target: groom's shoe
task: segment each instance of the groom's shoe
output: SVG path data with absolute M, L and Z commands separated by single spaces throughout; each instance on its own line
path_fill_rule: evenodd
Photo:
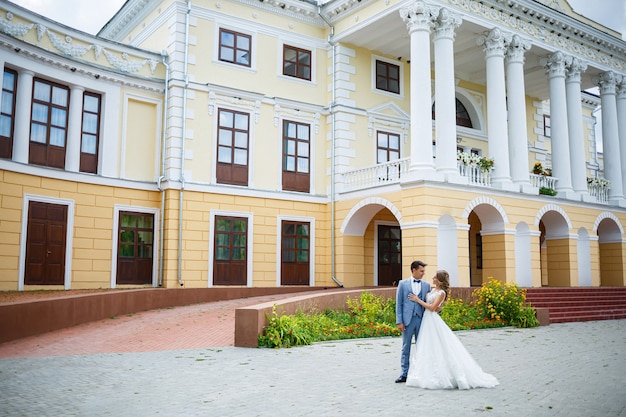
M 395 381 L 395 383 L 402 383 L 406 382 L 407 378 L 406 376 L 402 376 L 398 377 Z

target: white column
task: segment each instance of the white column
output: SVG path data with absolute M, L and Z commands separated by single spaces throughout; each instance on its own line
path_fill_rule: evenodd
M 485 44 L 487 86 L 488 140 L 489 154 L 494 160 L 494 167 L 492 181 L 494 187 L 513 191 L 514 189 L 510 174 L 507 119 L 507 106 L 505 85 L 504 58 L 507 41 L 506 36 L 496 27 L 485 36 L 478 39 L 479 44 Z
M 66 154 L 65 167 L 66 171 L 78 172 L 80 167 L 80 153 L 82 126 L 82 120 L 83 98 L 84 88 L 79 86 L 71 86 L 70 95 L 69 111 L 68 130 L 68 134 L 66 146 Z
M 435 10 L 418 0 L 409 7 L 400 10 L 401 17 L 407 24 L 410 36 L 411 63 L 410 68 L 410 120 L 411 124 L 410 137 L 410 171 L 418 171 L 420 176 L 432 177 L 435 173 L 433 160 L 432 143 L 431 79 L 430 56 L 430 30 L 433 25 L 432 18 Z M 410 173 L 409 177 L 414 178 Z
M 626 196 L 626 181 L 624 180 L 626 177 L 626 76 L 622 76 L 621 81 L 617 86 L 616 104 L 618 125 L 618 134 L 620 146 L 620 157 L 623 185 L 623 195 Z
M 613 72 L 605 72 L 596 81 L 600 88 L 602 116 L 602 132 L 603 146 L 604 172 L 605 178 L 611 182 L 611 187 L 609 190 L 609 202 L 612 204 L 623 205 L 624 201 L 624 195 L 621 164 L 620 157 L 620 146 L 619 142 L 616 97 L 616 92 L 617 78 Z
M 453 47 L 455 36 L 455 30 L 461 23 L 460 16 L 450 13 L 448 9 L 441 8 L 435 22 L 434 48 L 435 68 L 435 88 L 436 162 L 437 171 L 443 174 L 449 180 L 460 177 L 457 167 L 456 156 L 456 108 L 454 62 L 454 52 Z
M 567 112 L 569 139 L 569 145 L 571 161 L 571 178 L 573 191 L 581 196 L 581 198 L 587 200 L 588 193 L 587 182 L 586 156 L 583 129 L 581 85 L 581 73 L 586 70 L 587 65 L 574 57 L 569 57 L 567 61 L 566 86 Z
M 571 183 L 571 171 L 568 132 L 567 109 L 565 82 L 566 60 L 564 54 L 559 51 L 541 62 L 546 68 L 546 72 L 549 77 L 550 110 L 551 130 L 551 138 L 552 170 L 553 176 L 557 178 L 556 187 L 560 197 L 575 199 Z
M 531 187 L 529 177 L 528 145 L 528 139 L 526 113 L 526 102 L 524 73 L 525 51 L 531 47 L 531 43 L 514 34 L 507 48 L 506 77 L 508 100 L 508 123 L 509 157 L 512 181 L 523 192 L 536 192 L 536 188 Z
M 28 164 L 29 158 L 29 138 L 30 128 L 31 106 L 34 73 L 27 70 L 22 70 L 18 72 L 18 79 L 15 114 L 15 125 L 13 145 L 13 151 L 12 160 L 21 163 Z

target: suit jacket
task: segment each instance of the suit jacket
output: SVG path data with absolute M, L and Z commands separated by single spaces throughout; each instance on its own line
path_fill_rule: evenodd
M 425 309 L 421 305 L 408 299 L 408 295 L 413 292 L 412 287 L 412 282 L 413 278 L 412 276 L 401 281 L 398 286 L 396 296 L 396 324 L 402 323 L 406 326 L 408 326 L 412 318 L 416 313 L 421 316 L 423 315 Z M 430 290 L 430 284 L 422 279 L 421 284 L 421 288 L 419 298 L 426 301 L 426 295 Z

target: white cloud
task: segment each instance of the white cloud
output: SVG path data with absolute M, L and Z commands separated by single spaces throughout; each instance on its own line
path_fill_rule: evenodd
M 603 0 L 599 1 L 583 0 L 568 0 L 574 11 L 607 27 L 622 33 L 622 39 L 626 39 L 626 1 L 622 0 Z

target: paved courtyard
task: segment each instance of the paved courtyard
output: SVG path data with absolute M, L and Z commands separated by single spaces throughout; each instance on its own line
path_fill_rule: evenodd
M 0 416 L 386 416 L 468 417 L 473 416 L 517 416 L 601 417 L 626 416 L 626 320 L 617 320 L 558 324 L 530 329 L 509 328 L 456 332 L 459 337 L 484 370 L 497 376 L 501 384 L 493 389 L 431 391 L 393 383 L 399 374 L 400 338 L 365 339 L 320 343 L 310 346 L 279 350 L 238 348 L 232 346 L 232 336 L 222 334 L 222 345 L 213 341 L 219 332 L 202 327 L 221 316 L 221 333 L 233 332 L 235 302 L 223 302 L 149 312 L 77 327 L 0 345 Z M 185 337 L 178 345 L 166 336 Z M 197 347 L 196 339 L 205 345 Z M 142 343 L 129 343 L 140 338 Z

